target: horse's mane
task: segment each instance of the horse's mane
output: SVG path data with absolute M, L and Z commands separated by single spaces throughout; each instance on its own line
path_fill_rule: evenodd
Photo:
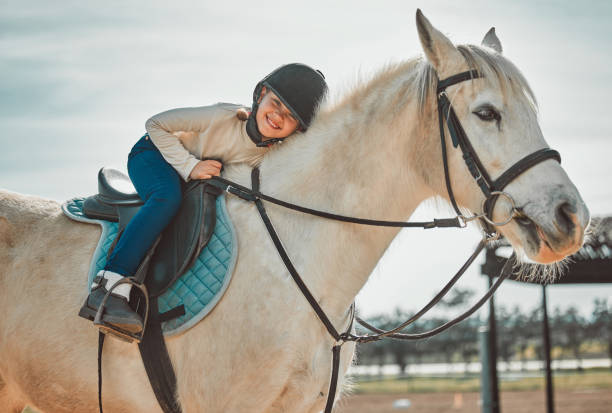
M 437 74 L 433 66 L 421 56 L 401 62 L 389 63 L 378 70 L 368 79 L 361 76 L 352 86 L 333 101 L 323 105 L 322 112 L 328 113 L 347 104 L 355 104 L 362 101 L 375 90 L 383 88 L 392 88 L 397 98 L 386 103 L 398 108 L 402 106 L 410 96 L 416 96 L 418 100 L 418 107 L 421 112 L 425 109 L 430 97 L 435 94 L 438 80 Z M 492 83 L 502 91 L 504 98 L 511 92 L 515 94 L 514 98 L 525 99 L 537 111 L 537 101 L 533 92 L 526 79 L 517 67 L 509 60 L 502 55 L 494 52 L 487 48 L 474 45 L 458 45 L 457 48 L 465 59 L 469 68 L 475 70 L 484 75 L 485 81 Z M 381 105 L 385 103 L 378 101 Z
M 263 157 L 262 162 L 270 165 L 269 160 L 273 157 L 278 159 L 273 173 L 282 174 L 289 170 L 299 170 L 314 162 L 313 157 L 321 158 L 323 153 L 328 153 L 330 147 L 326 143 L 332 136 L 340 154 L 353 150 L 359 135 L 370 139 L 362 133 L 370 125 L 380 124 L 381 117 L 385 117 L 386 125 L 392 119 L 403 115 L 407 106 L 412 104 L 422 117 L 431 116 L 431 110 L 434 106 L 438 77 L 434 68 L 424 57 L 420 56 L 399 62 L 388 63 L 368 78 L 361 76 L 351 85 L 342 92 L 336 92 L 332 99 L 328 96 L 321 105 L 308 131 L 297 139 L 291 139 L 285 144 L 274 147 Z M 536 99 L 526 79 L 515 65 L 500 54 L 488 48 L 472 45 L 460 45 L 456 47 L 464 57 L 469 68 L 477 70 L 484 76 L 483 81 L 490 83 L 492 88 L 500 90 L 504 99 L 521 100 L 537 111 Z M 288 151 L 300 154 L 287 157 L 283 155 Z M 470 81 L 460 87 L 469 87 Z M 278 158 L 279 152 L 284 153 Z
M 335 99 L 323 105 L 321 112 L 331 112 L 346 105 L 357 105 L 365 101 L 368 96 L 376 95 L 378 98 L 382 95 L 373 92 L 384 90 L 399 97 L 386 102 L 376 99 L 376 103 L 380 105 L 388 104 L 399 108 L 416 92 L 419 102 L 419 107 L 424 107 L 432 86 L 435 91 L 435 72 L 429 63 L 421 57 L 417 57 L 405 61 L 388 63 L 368 76 L 361 73 L 348 89 L 337 93 Z M 434 80 L 430 79 L 433 73 Z

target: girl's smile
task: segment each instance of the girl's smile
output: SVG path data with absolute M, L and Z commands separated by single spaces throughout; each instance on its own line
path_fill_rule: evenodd
M 259 131 L 266 138 L 284 138 L 292 134 L 297 128 L 299 123 L 292 113 L 281 101 L 276 94 L 268 90 L 264 87 L 262 91 L 262 97 L 260 101 L 258 110 L 255 117 Z

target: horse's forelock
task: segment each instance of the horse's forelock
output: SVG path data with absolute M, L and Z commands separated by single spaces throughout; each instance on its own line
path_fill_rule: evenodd
M 476 70 L 484 76 L 485 81 L 489 82 L 492 87 L 498 88 L 502 91 L 504 98 L 510 93 L 514 93 L 514 98 L 525 99 L 537 112 L 537 100 L 528 82 L 518 68 L 501 54 L 494 53 L 482 47 L 473 45 L 460 45 L 456 47 L 463 55 L 469 68 Z M 415 85 L 418 99 L 418 106 L 421 113 L 425 110 L 430 97 L 435 94 L 438 80 L 437 73 L 431 64 L 424 59 L 418 58 L 416 69 L 416 81 Z
M 509 93 L 514 93 L 513 99 L 524 99 L 537 112 L 537 101 L 535 95 L 526 79 L 518 68 L 509 60 L 499 53 L 492 52 L 486 48 L 474 45 L 459 45 L 457 47 L 464 57 L 469 67 L 476 70 L 484 76 L 485 81 L 489 82 L 494 87 L 498 87 L 502 92 L 505 99 Z

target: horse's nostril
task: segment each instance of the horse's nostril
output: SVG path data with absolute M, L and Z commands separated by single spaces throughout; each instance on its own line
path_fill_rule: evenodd
M 575 227 L 575 223 L 573 218 L 577 211 L 575 206 L 568 202 L 563 202 L 556 208 L 555 213 L 555 223 L 558 229 L 562 232 L 569 235 L 574 231 Z

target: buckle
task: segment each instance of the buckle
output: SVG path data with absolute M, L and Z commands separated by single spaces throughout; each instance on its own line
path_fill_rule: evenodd
M 513 199 L 508 193 L 501 191 L 492 191 L 489 197 L 485 199 L 482 203 L 482 207 L 483 213 L 479 217 L 486 221 L 488 223 L 493 226 L 503 226 L 507 224 L 513 220 L 517 212 L 516 204 Z M 497 196 L 504 197 L 508 200 L 511 206 L 511 209 L 507 218 L 507 219 L 497 222 L 492 220 L 492 218 L 489 218 L 488 214 L 485 210 L 486 204 L 493 196 Z M 492 216 L 493 211 L 490 211 Z
M 458 223 L 460 228 L 464 228 L 467 227 L 467 223 L 477 218 L 476 216 L 472 217 L 465 217 L 462 215 L 458 215 L 457 218 Z
M 501 234 L 497 231 L 493 232 L 494 233 L 489 233 L 485 231 L 484 235 L 484 239 L 485 243 L 495 241 L 501 238 Z
M 225 191 L 228 193 L 238 197 L 244 200 L 252 202 L 256 201 L 256 196 L 251 193 L 235 187 L 228 185 Z

